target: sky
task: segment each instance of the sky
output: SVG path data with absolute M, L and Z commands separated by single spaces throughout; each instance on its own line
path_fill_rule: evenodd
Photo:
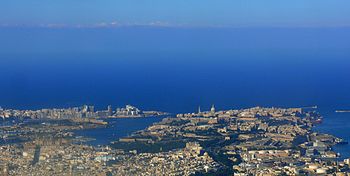
M 177 26 L 228 26 L 232 27 L 249 26 L 266 26 L 270 27 L 279 26 L 290 26 L 294 27 L 305 26 L 317 27 L 322 26 L 333 27 L 346 26 L 350 26 L 350 0 L 295 0 L 291 1 L 271 0 L 221 0 L 217 1 L 211 0 L 102 0 L 0 0 L 0 25 L 4 26 L 9 25 L 45 25 L 49 26 L 62 25 L 84 26 L 97 25 L 154 25 Z

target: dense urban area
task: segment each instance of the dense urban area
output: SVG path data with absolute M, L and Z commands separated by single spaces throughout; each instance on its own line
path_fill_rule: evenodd
M 346 141 L 331 135 L 314 132 L 313 126 L 323 122 L 321 115 L 311 108 L 267 108 L 257 107 L 245 109 L 217 111 L 214 106 L 208 111 L 202 111 L 199 107 L 198 112 L 173 115 L 157 111 L 142 111 L 133 106 L 128 106 L 114 110 L 110 106 L 104 111 L 95 111 L 94 106 L 85 106 L 77 108 L 60 109 L 24 110 L 0 109 L 0 116 L 5 121 L 11 119 L 9 124 L 0 125 L 0 175 L 110 175 L 235 175 L 239 176 L 258 175 L 350 175 L 350 160 L 346 159 L 342 161 L 338 160 L 339 154 L 332 150 L 333 145 L 347 145 Z M 108 118 L 152 118 L 156 116 L 167 117 L 143 130 L 137 131 L 128 136 L 118 139 L 105 146 L 93 146 L 86 144 L 87 138 L 82 138 L 75 135 L 74 130 L 94 128 L 106 128 Z

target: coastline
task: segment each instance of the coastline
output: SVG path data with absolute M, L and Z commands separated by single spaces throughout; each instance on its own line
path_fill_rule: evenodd
M 326 109 L 320 109 L 320 111 L 324 117 L 322 123 L 318 124 L 314 126 L 313 130 L 324 133 L 330 134 L 340 138 L 344 140 L 344 142 L 349 142 L 350 140 L 350 133 L 349 129 L 350 123 L 348 120 L 348 113 L 337 113 L 333 110 L 325 108 Z M 337 144 L 333 146 L 333 150 L 338 153 L 340 154 L 340 156 L 337 160 L 342 160 L 348 158 L 350 158 L 350 145 L 348 144 Z

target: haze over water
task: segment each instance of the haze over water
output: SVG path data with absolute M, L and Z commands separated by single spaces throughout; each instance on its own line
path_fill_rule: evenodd
M 6 108 L 27 109 L 79 106 L 83 104 L 95 104 L 98 109 L 105 109 L 107 105 L 120 106 L 131 104 L 146 110 L 159 110 L 175 113 L 196 111 L 199 105 L 204 110 L 215 104 L 218 109 L 243 108 L 257 106 L 300 107 L 318 105 L 326 119 L 321 130 L 334 133 L 349 140 L 350 130 L 349 114 L 338 115 L 332 112 L 338 109 L 350 109 L 350 28 L 171 28 L 149 27 L 124 27 L 120 28 L 70 29 L 28 28 L 0 28 L 0 93 L 0 105 Z
M 173 112 L 186 112 L 195 110 L 200 105 L 206 108 L 215 103 L 219 109 L 234 107 L 267 106 L 289 106 L 294 107 L 315 105 L 332 108 L 350 108 L 350 77 L 350 28 L 328 28 L 324 29 L 310 28 L 239 28 L 235 29 L 205 28 L 186 29 L 174 28 L 126 27 L 113 29 L 70 29 L 6 28 L 0 29 L 0 59 L 1 88 L 0 103 L 3 107 L 20 108 L 64 107 L 92 103 L 103 109 L 109 104 L 116 106 L 130 103 L 146 109 L 156 109 Z

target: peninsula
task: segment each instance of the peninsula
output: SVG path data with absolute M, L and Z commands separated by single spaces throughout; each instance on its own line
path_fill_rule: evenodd
M 108 106 L 106 110 L 95 111 L 95 106 L 84 105 L 80 107 L 66 108 L 57 109 L 57 108 L 50 109 L 32 110 L 24 110 L 4 109 L 0 107 L 0 117 L 4 119 L 12 117 L 19 118 L 26 118 L 39 119 L 43 118 L 56 119 L 63 119 L 84 118 L 132 118 L 143 117 L 158 116 L 167 115 L 169 114 L 164 112 L 158 111 L 143 111 L 131 105 L 126 105 L 125 108 L 118 108 L 114 111 L 111 105 Z

